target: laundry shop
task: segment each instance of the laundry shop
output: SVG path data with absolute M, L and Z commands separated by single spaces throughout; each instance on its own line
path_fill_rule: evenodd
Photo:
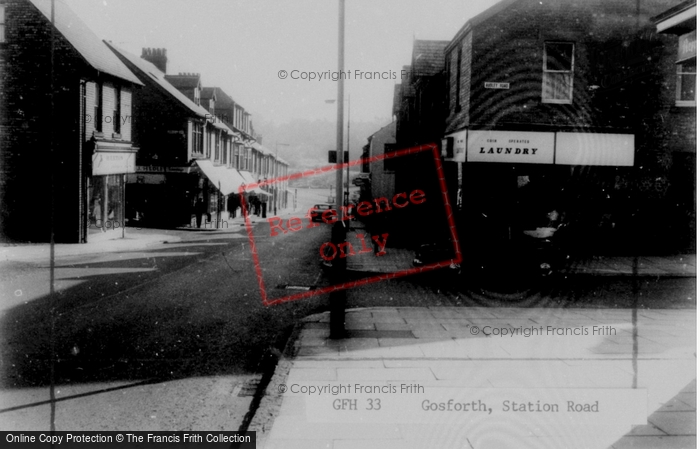
M 635 136 L 630 134 L 560 131 L 532 131 L 468 129 L 449 134 L 443 141 L 443 153 L 447 162 L 459 162 L 461 196 L 468 240 L 473 237 L 482 242 L 505 245 L 516 240 L 526 230 L 542 226 L 542 219 L 550 210 L 556 210 L 564 220 L 575 223 L 576 231 L 582 233 L 580 241 L 584 245 L 587 239 L 614 229 L 614 207 L 619 207 L 614 196 L 616 178 L 634 166 Z

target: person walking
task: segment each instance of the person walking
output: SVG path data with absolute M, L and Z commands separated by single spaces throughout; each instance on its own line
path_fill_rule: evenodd
M 201 227 L 202 220 L 202 216 L 206 213 L 206 206 L 202 198 L 199 198 L 195 206 L 196 224 L 197 228 Z

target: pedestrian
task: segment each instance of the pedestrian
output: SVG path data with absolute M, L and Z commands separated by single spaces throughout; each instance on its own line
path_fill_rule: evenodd
M 98 227 L 102 229 L 102 232 L 105 232 L 104 225 L 104 217 L 102 216 L 101 197 L 98 195 L 94 201 L 93 210 L 93 214 L 95 222 L 95 227 L 98 228 Z
M 195 206 L 196 224 L 197 228 L 201 227 L 202 220 L 202 216 L 206 213 L 206 206 L 202 198 L 199 198 Z
M 266 218 L 267 216 L 267 202 L 268 200 L 267 195 L 263 195 L 261 199 L 262 214 L 262 218 Z

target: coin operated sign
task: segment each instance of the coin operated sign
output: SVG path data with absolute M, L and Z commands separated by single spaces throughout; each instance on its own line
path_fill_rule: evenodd
M 445 161 L 456 162 L 466 162 L 466 156 L 467 130 L 463 130 L 447 135 L 441 142 L 441 154 Z

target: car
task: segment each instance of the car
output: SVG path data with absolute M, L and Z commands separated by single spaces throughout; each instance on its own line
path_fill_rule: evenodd
M 328 210 L 335 210 L 336 208 L 335 204 L 325 203 L 320 203 L 322 204 L 317 204 L 312 207 L 309 211 L 309 215 L 311 216 L 311 221 L 314 222 L 318 221 L 321 222 L 323 221 L 322 216 L 323 213 Z

